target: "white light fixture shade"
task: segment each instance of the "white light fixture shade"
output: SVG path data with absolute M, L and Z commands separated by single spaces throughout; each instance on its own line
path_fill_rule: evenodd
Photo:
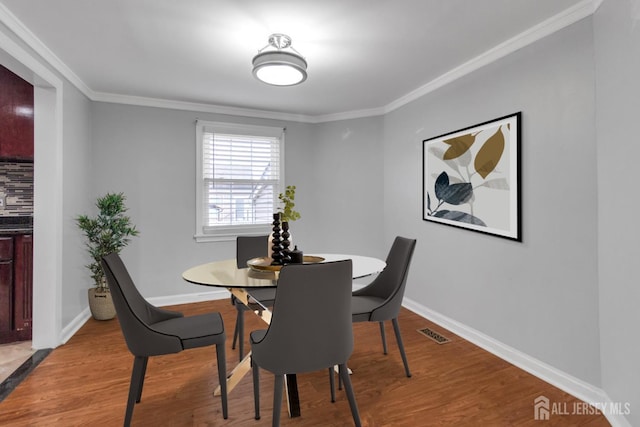
M 293 53 L 278 51 L 262 52 L 253 58 L 253 73 L 256 78 L 268 84 L 280 86 L 287 86 L 299 84 L 306 80 L 307 76 L 306 68 L 307 64 L 303 58 Z
M 253 74 L 259 80 L 270 85 L 283 86 L 292 86 L 304 82 L 307 77 L 307 62 L 291 45 L 291 39 L 287 35 L 275 33 L 269 37 L 269 44 L 258 53 L 253 59 Z M 269 47 L 276 50 L 272 50 L 264 51 Z M 288 48 L 290 51 L 283 50 Z

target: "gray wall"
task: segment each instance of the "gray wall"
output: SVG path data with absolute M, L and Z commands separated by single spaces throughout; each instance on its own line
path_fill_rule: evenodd
M 594 18 L 597 99 L 598 177 L 598 213 L 600 312 L 602 379 L 603 387 L 614 402 L 630 402 L 632 411 L 628 418 L 632 425 L 640 425 L 640 394 L 637 387 L 640 383 L 638 326 L 640 322 L 640 276 L 637 265 L 640 258 L 640 248 L 637 239 L 640 234 L 640 226 L 634 215 L 638 210 L 638 192 L 634 178 L 637 168 L 636 156 L 640 156 L 637 125 L 640 111 L 640 1 L 606 1 L 601 5 Z
M 601 385 L 598 337 L 597 226 L 595 111 L 592 30 L 591 19 L 586 19 L 448 85 L 386 116 L 384 126 L 385 142 L 384 227 L 387 240 L 397 233 L 417 238 L 418 242 L 407 289 L 408 297 L 429 308 L 596 386 Z M 422 140 L 522 110 L 521 170 L 523 239 L 521 243 L 421 220 L 422 196 Z
M 90 261 L 85 249 L 83 236 L 75 222 L 76 215 L 89 212 L 93 207 L 93 201 L 91 197 L 91 178 L 94 165 L 91 156 L 92 151 L 91 138 L 91 102 L 72 85 L 65 81 L 63 94 L 63 127 L 62 172 L 63 189 L 62 198 L 62 262 L 61 319 L 63 328 L 75 319 L 88 305 L 87 295 L 88 289 L 94 285 L 85 267 Z M 40 162 L 49 160 L 35 158 L 35 168 Z
M 313 161 L 314 177 L 312 191 L 314 199 L 314 209 L 308 214 L 315 229 L 312 242 L 315 252 L 359 253 L 363 255 L 384 257 L 387 253 L 384 247 L 383 218 L 384 207 L 383 198 L 383 166 L 382 145 L 383 141 L 382 120 L 379 116 L 367 118 L 326 123 L 316 125 L 311 149 Z
M 341 122 L 319 126 L 308 124 L 279 122 L 155 108 L 94 102 L 92 113 L 93 168 L 91 172 L 94 197 L 109 192 L 125 192 L 131 217 L 142 233 L 123 251 L 132 276 L 146 297 L 177 295 L 211 290 L 188 284 L 181 279 L 180 273 L 195 264 L 235 257 L 235 242 L 196 243 L 193 238 L 195 230 L 195 119 L 238 122 L 286 127 L 285 146 L 286 183 L 296 185 L 296 207 L 303 217 L 291 225 L 293 240 L 304 251 L 352 252 L 366 254 L 375 253 L 380 248 L 382 216 L 382 188 L 379 119 L 365 119 L 354 121 L 351 129 Z

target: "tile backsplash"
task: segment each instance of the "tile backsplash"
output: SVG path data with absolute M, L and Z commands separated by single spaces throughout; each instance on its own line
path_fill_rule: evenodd
M 4 210 L 0 206 L 0 217 L 5 216 L 31 216 L 33 213 L 33 201 L 34 197 L 33 184 L 33 163 L 11 162 L 4 162 L 0 161 L 0 193 L 4 193 L 6 197 Z

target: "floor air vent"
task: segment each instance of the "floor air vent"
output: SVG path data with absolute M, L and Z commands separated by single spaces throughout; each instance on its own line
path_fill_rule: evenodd
M 450 340 L 442 335 L 428 328 L 424 328 L 422 329 L 417 329 L 419 330 L 417 331 L 426 336 L 434 341 L 439 344 L 442 344 L 450 342 Z

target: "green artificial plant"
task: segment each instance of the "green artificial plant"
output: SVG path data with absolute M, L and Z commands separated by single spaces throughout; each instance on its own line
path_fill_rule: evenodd
M 119 253 L 130 241 L 130 236 L 136 236 L 140 233 L 131 222 L 130 218 L 124 214 L 127 210 L 124 203 L 126 198 L 123 193 L 108 193 L 103 197 L 97 198 L 96 205 L 99 211 L 97 217 L 92 218 L 86 215 L 80 215 L 75 219 L 79 227 L 84 232 L 87 239 L 86 243 L 92 262 L 86 266 L 89 270 L 99 292 L 104 292 L 108 289 L 106 284 L 105 277 L 101 264 L 101 258 L 111 253 Z
M 295 204 L 294 202 L 295 198 L 295 194 L 296 186 L 289 185 L 286 188 L 284 193 L 280 193 L 278 197 L 283 206 L 280 212 L 281 222 L 289 222 L 297 220 L 301 217 L 300 213 L 294 210 Z

